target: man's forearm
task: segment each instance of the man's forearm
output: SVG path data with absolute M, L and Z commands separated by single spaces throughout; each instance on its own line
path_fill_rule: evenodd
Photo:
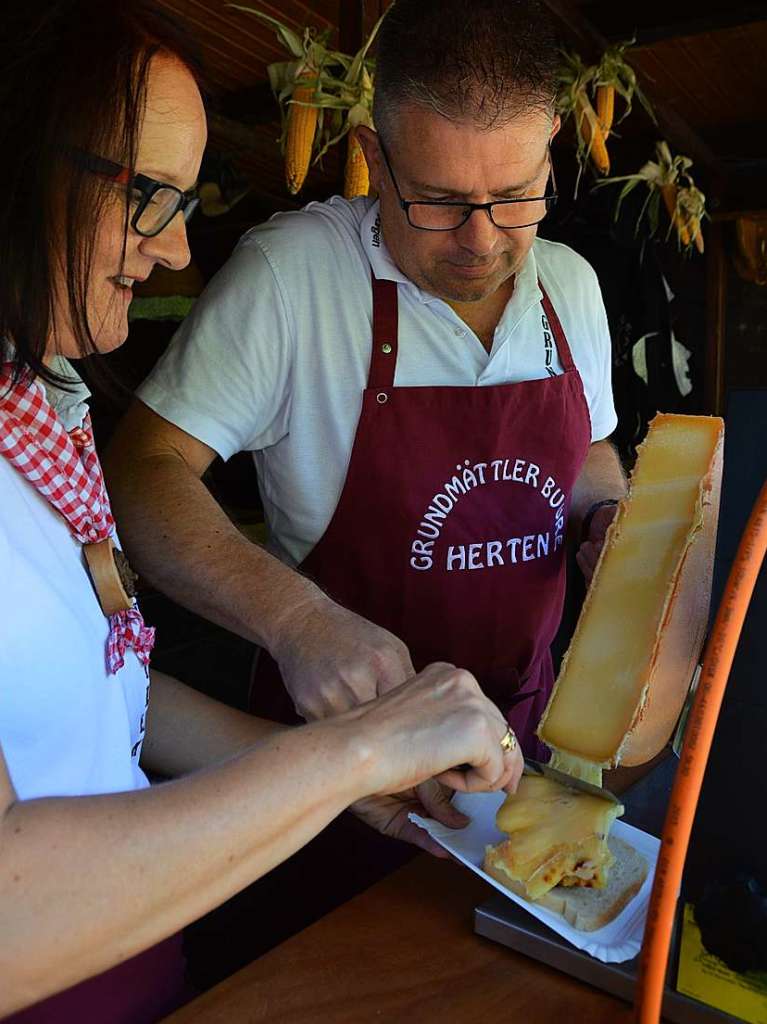
M 214 449 L 136 400 L 119 427 L 103 462 L 120 532 L 135 567 L 157 587 L 188 608 L 265 647 L 278 662 L 284 683 L 298 710 L 307 720 L 339 713 L 400 685 L 415 672 L 407 648 L 398 637 L 334 602 L 311 581 L 286 566 L 240 534 L 200 481 L 215 456 Z
M 607 439 L 592 444 L 583 467 L 574 487 L 570 514 L 579 528 L 589 511 L 597 502 L 609 499 L 621 499 L 627 492 L 627 480 L 615 447 Z
M 314 584 L 244 537 L 234 526 L 203 484 L 177 455 L 169 454 L 141 457 L 110 479 L 110 491 L 123 543 L 136 570 L 152 584 L 184 606 L 238 634 L 271 650 L 286 614 L 325 599 Z

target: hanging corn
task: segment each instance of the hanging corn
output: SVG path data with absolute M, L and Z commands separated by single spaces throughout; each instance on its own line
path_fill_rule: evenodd
M 318 120 L 318 109 L 312 105 L 314 90 L 311 73 L 307 72 L 297 78 L 288 107 L 284 151 L 285 180 L 290 193 L 294 195 L 299 192 L 305 181 L 311 161 Z
M 671 224 L 676 230 L 680 242 L 683 248 L 687 248 L 690 243 L 690 233 L 686 223 L 682 216 L 679 204 L 679 191 L 675 182 L 660 185 L 660 192 L 667 210 Z
M 705 196 L 694 185 L 691 178 L 687 175 L 688 183 L 680 188 L 678 194 L 678 204 L 686 220 L 686 224 L 691 241 L 702 256 L 704 252 L 704 242 L 701 227 L 701 223 L 705 215 Z
M 559 70 L 559 83 L 556 105 L 564 123 L 570 116 L 574 119 L 576 134 L 576 155 L 579 165 L 579 179 L 585 165 L 589 160 L 599 175 L 609 174 L 610 162 L 606 144 L 606 136 L 589 96 L 589 86 L 593 79 L 597 68 L 584 65 L 578 54 L 563 53 L 563 62 Z
M 367 196 L 369 192 L 369 172 L 365 156 L 357 136 L 357 128 L 352 128 L 348 133 L 347 152 L 344 181 L 344 198 L 351 199 L 360 196 Z
M 351 199 L 369 194 L 369 170 L 358 136 L 359 126 L 373 128 L 372 112 L 374 91 L 372 72 L 375 63 L 367 57 L 368 50 L 374 39 L 382 19 L 380 17 L 363 46 L 348 62 L 348 66 L 343 75 L 329 75 L 325 84 L 326 95 L 322 104 L 333 111 L 324 142 L 317 155 L 317 160 L 334 144 L 347 134 L 347 151 L 344 180 L 344 198 Z
M 656 118 L 648 99 L 639 87 L 634 70 L 625 59 L 626 50 L 634 43 L 633 39 L 607 49 L 593 71 L 592 85 L 595 91 L 595 103 L 597 116 L 605 136 L 609 136 L 614 124 L 616 94 L 622 99 L 625 107 L 618 123 L 631 113 L 634 98 L 638 99 L 654 123 Z
M 609 136 L 612 126 L 614 118 L 615 94 L 614 86 L 609 84 L 605 84 L 596 86 L 595 106 L 597 118 L 605 139 Z
M 609 175 L 610 161 L 606 143 L 606 134 L 596 113 L 588 97 L 585 86 L 581 86 L 577 91 L 574 102 L 574 109 L 578 134 L 586 149 L 586 153 L 597 172 L 602 175 Z
M 680 248 L 689 253 L 693 245 L 702 255 L 704 246 L 701 224 L 706 215 L 704 194 L 696 187 L 689 172 L 692 162 L 688 157 L 680 155 L 673 157 L 666 141 L 659 141 L 656 145 L 656 160 L 647 162 L 636 174 L 608 179 L 598 184 L 624 183 L 616 207 L 616 219 L 619 214 L 621 204 L 628 194 L 641 182 L 649 188 L 649 194 L 640 212 L 637 228 L 642 217 L 646 214 L 649 222 L 649 232 L 651 236 L 656 234 L 660 225 L 660 204 L 662 200 L 668 214 L 669 224 L 666 237 L 674 233 Z
M 323 129 L 324 86 L 328 79 L 329 68 L 339 64 L 343 66 L 349 59 L 327 48 L 330 32 L 317 33 L 313 28 L 305 28 L 300 36 L 278 20 L 257 10 L 237 4 L 227 4 L 233 8 L 251 14 L 276 31 L 278 38 L 294 59 L 290 61 L 270 64 L 267 68 L 272 89 L 280 107 L 282 122 L 281 146 L 284 158 L 286 184 L 290 193 L 296 195 L 303 186 Z

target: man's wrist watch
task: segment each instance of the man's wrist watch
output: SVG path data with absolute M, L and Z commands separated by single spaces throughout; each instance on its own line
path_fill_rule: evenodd
M 611 498 L 607 498 L 596 502 L 589 507 L 583 519 L 581 529 L 581 542 L 587 540 L 589 535 L 592 521 L 595 514 L 600 508 L 608 506 L 615 506 L 619 504 L 619 499 Z

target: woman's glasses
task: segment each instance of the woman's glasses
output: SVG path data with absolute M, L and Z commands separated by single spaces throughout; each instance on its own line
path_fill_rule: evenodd
M 158 181 L 144 174 L 131 174 L 130 170 L 108 159 L 78 150 L 72 150 L 72 157 L 77 164 L 92 173 L 125 187 L 128 192 L 131 205 L 130 226 L 142 237 L 153 237 L 159 234 L 180 211 L 183 215 L 187 222 L 200 201 L 195 189 L 185 192 L 173 185 Z

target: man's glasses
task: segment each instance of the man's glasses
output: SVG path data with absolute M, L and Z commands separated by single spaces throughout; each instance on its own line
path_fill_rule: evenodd
M 134 208 L 130 218 L 130 226 L 142 237 L 155 237 L 173 220 L 177 213 L 182 212 L 185 221 L 189 220 L 199 201 L 196 190 L 185 192 L 173 185 L 161 182 L 142 174 L 131 174 L 130 170 L 110 160 L 78 150 L 72 150 L 72 157 L 77 164 L 90 172 L 124 186 L 128 191 L 131 204 Z
M 469 203 L 462 201 L 408 201 L 403 198 L 394 174 L 388 154 L 379 135 L 379 144 L 401 206 L 411 227 L 421 230 L 434 231 L 453 231 L 464 225 L 476 210 L 486 211 L 492 223 L 500 229 L 513 229 L 533 226 L 541 222 L 554 205 L 557 199 L 553 170 L 553 166 L 549 163 L 549 173 L 552 191 L 544 196 L 514 198 L 479 204 Z

